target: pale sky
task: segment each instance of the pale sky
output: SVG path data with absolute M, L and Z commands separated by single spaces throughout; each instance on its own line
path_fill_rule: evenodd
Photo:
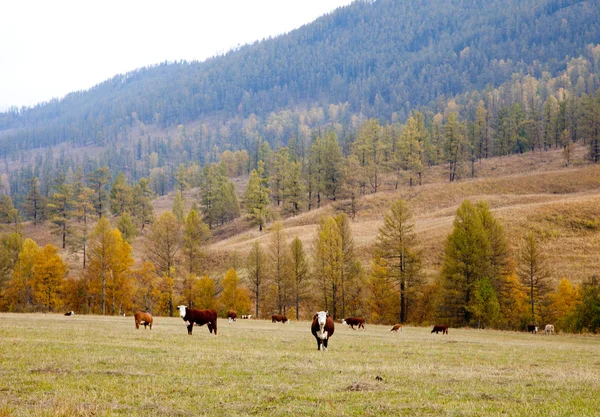
M 104 0 L 5 0 L 0 5 L 0 112 L 11 106 L 30 106 L 55 98 L 61 98 L 73 91 L 86 90 L 117 74 L 166 61 L 195 60 L 201 61 L 241 45 L 288 32 L 340 7 L 349 4 L 351 0 Z

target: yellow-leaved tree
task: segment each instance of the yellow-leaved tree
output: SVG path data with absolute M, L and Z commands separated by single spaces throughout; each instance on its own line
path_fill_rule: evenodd
M 30 311 L 34 308 L 33 290 L 34 274 L 33 270 L 40 248 L 33 240 L 28 238 L 23 243 L 22 249 L 19 253 L 17 262 L 15 266 L 12 278 L 7 288 L 5 297 L 7 301 L 7 306 L 9 311 Z
M 55 311 L 61 308 L 62 304 L 62 299 L 60 295 L 68 269 L 67 265 L 58 253 L 58 249 L 51 244 L 47 244 L 38 252 L 33 265 L 33 278 L 34 300 L 45 311 Z
M 101 218 L 94 229 L 90 238 L 88 254 L 88 265 L 86 269 L 85 276 L 88 283 L 88 291 L 92 297 L 92 310 L 103 314 L 107 314 L 107 303 L 110 314 L 117 314 L 131 308 L 134 289 L 132 284 L 131 269 L 133 262 L 131 246 L 124 240 L 118 230 L 112 228 L 109 221 L 105 218 Z
M 562 278 L 556 290 L 549 295 L 550 301 L 550 316 L 549 320 L 558 323 L 556 324 L 564 330 L 565 326 L 565 320 L 567 320 L 567 316 L 573 311 L 575 307 L 582 299 L 582 292 L 580 287 L 573 285 L 571 281 L 566 278 Z
M 247 314 L 250 312 L 251 306 L 250 294 L 247 288 L 239 286 L 239 278 L 234 268 L 230 268 L 225 275 L 222 281 L 223 292 L 221 294 L 219 298 L 219 309 L 221 314 L 226 313 L 230 310 L 234 311 L 239 314 Z

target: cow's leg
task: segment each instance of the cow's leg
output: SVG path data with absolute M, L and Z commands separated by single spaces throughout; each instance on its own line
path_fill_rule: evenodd
M 187 327 L 188 331 L 188 335 L 192 335 L 193 323 L 190 323 Z
M 321 339 L 318 337 L 316 337 L 317 344 L 318 348 L 318 350 L 321 350 Z
M 324 350 L 327 350 L 328 344 L 328 338 L 324 338 L 326 339 L 323 339 L 323 342 Z
M 213 324 L 213 328 L 215 336 L 217 335 L 217 321 L 216 321 L 211 324 Z

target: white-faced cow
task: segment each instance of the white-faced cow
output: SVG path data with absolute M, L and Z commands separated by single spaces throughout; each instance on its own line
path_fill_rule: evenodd
M 314 315 L 311 326 L 311 331 L 316 339 L 319 351 L 320 350 L 322 345 L 325 351 L 328 347 L 328 339 L 333 335 L 334 331 L 334 322 L 328 312 L 324 311 L 319 311 Z
M 139 311 L 134 314 L 134 317 L 136 329 L 139 329 L 141 323 L 144 327 L 146 330 L 146 326 L 149 326 L 151 331 L 152 328 L 153 318 L 151 314 L 146 312 Z
M 361 329 L 365 329 L 364 325 L 365 321 L 365 319 L 361 317 L 350 317 L 348 318 L 342 319 L 342 324 L 345 325 L 349 325 L 353 330 L 357 330 L 353 326 L 357 326 L 358 329 L 363 328 Z
M 187 323 L 188 334 L 192 335 L 193 324 L 196 324 L 200 326 L 207 324 L 210 333 L 214 333 L 217 336 L 217 314 L 216 310 L 211 309 L 205 310 L 201 310 L 191 309 L 184 305 L 178 306 L 181 318 Z
M 547 324 L 545 327 L 545 335 L 555 334 L 555 330 L 554 325 L 550 324 Z
M 235 311 L 230 310 L 227 314 L 228 322 L 231 323 L 237 320 L 237 315 Z
M 403 325 L 399 323 L 397 325 L 396 323 L 390 331 L 391 332 L 398 333 L 398 331 L 402 332 L 403 330 Z
M 70 316 L 75 315 L 74 311 L 69 311 L 63 314 L 66 316 Z
M 241 318 L 244 319 L 251 319 L 252 315 L 242 315 Z

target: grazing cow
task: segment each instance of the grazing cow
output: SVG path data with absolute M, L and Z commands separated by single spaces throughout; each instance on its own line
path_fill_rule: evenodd
M 355 331 L 354 326 L 357 326 L 360 330 L 360 328 L 365 329 L 364 325 L 365 321 L 365 319 L 361 317 L 350 317 L 348 318 L 342 319 L 342 324 L 347 325 L 349 325 Z
M 323 311 L 319 311 L 314 315 L 311 326 L 311 333 L 315 336 L 318 346 L 318 350 L 321 350 L 321 345 L 323 345 L 324 350 L 327 350 L 328 344 L 328 339 L 333 335 L 334 331 L 334 322 L 328 312 Z
M 200 326 L 207 324 L 210 333 L 214 333 L 217 336 L 217 314 L 216 310 L 211 309 L 205 310 L 201 310 L 191 309 L 184 305 L 178 306 L 181 318 L 187 323 L 188 334 L 192 335 L 193 324 L 196 324 Z
M 545 335 L 547 335 L 554 334 L 555 332 L 554 325 L 550 324 L 547 324 L 545 327 Z
M 141 323 L 142 325 L 143 323 L 145 330 L 147 325 L 149 325 L 151 331 L 152 328 L 153 318 L 151 314 L 146 312 L 139 311 L 134 314 L 134 317 L 136 329 L 139 329 Z
M 235 311 L 231 311 L 230 309 L 227 314 L 229 324 L 230 323 L 233 323 L 231 322 L 236 321 L 237 315 Z
M 242 315 L 241 318 L 244 319 L 251 319 L 252 315 Z
M 283 315 L 275 314 L 273 315 L 272 316 L 272 323 L 280 322 L 285 323 L 289 322 L 289 321 L 286 315 Z
M 403 332 L 403 328 L 402 324 L 398 323 L 397 325 L 396 323 L 390 331 L 391 332 L 399 333 L 397 332 L 399 331 Z
M 448 334 L 448 325 L 434 325 L 433 330 L 430 332 L 433 333 L 435 332 L 437 335 L 440 330 L 443 334 Z
M 534 334 L 538 332 L 538 328 L 535 324 L 531 323 L 527 325 L 527 329 L 529 333 L 534 333 Z
M 70 316 L 75 315 L 74 311 L 69 311 L 63 314 L 66 316 Z

